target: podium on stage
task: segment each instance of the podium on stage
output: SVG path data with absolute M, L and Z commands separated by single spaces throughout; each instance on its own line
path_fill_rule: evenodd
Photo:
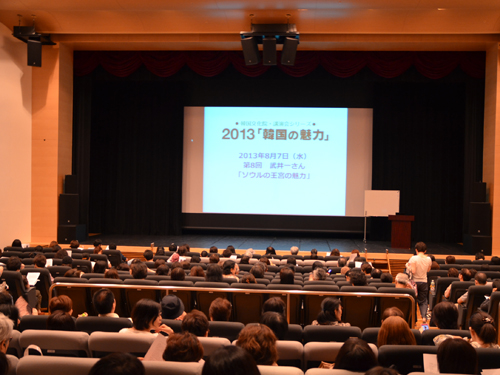
M 414 216 L 410 215 L 389 215 L 388 218 L 392 223 L 391 226 L 391 248 L 410 249 L 411 247 L 411 224 L 414 220 Z

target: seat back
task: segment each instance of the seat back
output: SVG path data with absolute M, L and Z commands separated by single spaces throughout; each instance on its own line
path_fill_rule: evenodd
M 285 366 L 274 366 L 258 365 L 258 370 L 259 368 L 260 375 L 303 375 L 303 373 L 301 369 L 295 367 Z
M 25 356 L 19 360 L 17 367 L 17 375 L 44 375 L 48 374 L 55 375 L 87 375 L 92 367 L 98 360 L 97 358 L 75 358 L 36 356 Z
M 90 260 L 74 259 L 73 259 L 72 263 L 72 267 L 77 269 L 85 273 L 89 273 L 92 272 L 92 264 Z
M 302 369 L 303 350 L 304 348 L 302 344 L 296 341 L 277 340 L 276 345 L 279 360 L 278 361 L 278 366 L 291 366 L 296 367 Z
M 412 345 L 385 345 L 379 348 L 378 359 L 380 365 L 384 367 L 390 367 L 391 365 L 395 365 L 397 371 L 402 375 L 406 375 L 412 372 L 418 371 L 423 372 L 423 353 L 437 354 L 437 347 L 421 345 L 414 346 Z
M 128 288 L 124 289 L 125 295 L 125 301 L 127 305 L 129 313 L 130 311 L 131 313 L 135 305 L 138 301 L 144 298 L 150 299 L 159 302 L 160 298 L 159 290 L 141 288 L 141 284 L 142 285 L 158 286 L 158 282 L 154 280 L 145 280 L 129 279 L 124 280 L 124 285 L 135 286 L 135 288 Z
M 203 363 L 195 362 L 184 362 L 162 361 L 142 361 L 147 375 L 200 375 L 203 367 Z
M 27 292 L 26 288 L 25 288 L 21 273 L 16 271 L 12 271 L 4 270 L 2 274 L 2 277 L 6 282 L 9 288 L 8 292 L 12 295 L 14 302 L 21 296 L 28 302 Z
M 70 267 L 66 266 L 54 266 L 56 265 L 47 267 L 53 278 L 59 277 L 63 277 L 66 272 L 71 269 Z
M 46 330 L 47 328 L 47 323 L 48 315 L 26 315 L 21 318 L 19 326 L 19 331 L 21 332 L 29 329 L 42 330 Z
M 304 327 L 304 343 L 313 342 L 345 342 L 348 338 L 352 337 L 356 337 L 361 338 L 362 331 L 359 327 L 349 326 L 315 325 L 309 325 Z
M 207 316 L 209 316 L 209 308 L 212 301 L 219 297 L 227 299 L 231 301 L 230 293 L 229 293 L 223 289 L 229 287 L 229 283 L 219 282 L 196 282 L 194 286 L 200 288 L 196 293 L 196 301 L 198 310 L 202 311 Z M 211 291 L 203 290 L 203 288 L 217 288 L 221 291 Z
M 130 312 L 127 307 L 126 303 L 124 289 L 118 288 L 109 288 L 113 294 L 115 299 L 116 304 L 115 313 L 122 317 L 130 316 Z M 124 282 L 120 279 L 98 278 L 91 278 L 87 281 L 92 284 L 99 284 L 122 285 Z M 97 287 L 90 287 L 90 295 L 92 299 L 92 311 L 88 314 L 97 315 L 98 314 L 93 305 L 93 298 L 94 294 L 102 288 L 101 286 Z
M 204 358 L 206 358 L 210 356 L 213 352 L 223 346 L 231 345 L 231 343 L 227 338 L 217 337 L 198 337 L 198 338 L 200 342 L 203 347 L 204 353 Z
M 120 251 L 118 250 L 103 250 L 102 254 L 107 256 L 107 257 L 109 261 L 113 267 L 116 267 L 121 263 L 122 259 L 122 255 Z
M 115 352 L 119 352 L 130 353 L 142 357 L 146 354 L 156 337 L 156 335 L 144 333 L 126 333 L 104 332 L 92 332 L 88 342 L 89 349 L 93 357 L 100 358 L 108 354 Z
M 481 303 L 485 301 L 485 295 L 491 295 L 492 291 L 492 285 L 475 285 L 468 288 L 468 297 L 466 310 L 464 312 L 464 316 L 461 322 L 459 322 L 463 328 L 467 330 L 469 327 L 469 321 L 472 314 L 477 311 L 481 304 Z
M 330 363 L 335 362 L 337 356 L 340 349 L 344 343 L 342 342 L 309 342 L 304 345 L 304 369 L 317 368 L 321 362 L 321 361 L 330 362 Z M 376 345 L 372 344 L 368 344 L 377 357 L 378 351 Z
M 43 308 L 48 308 L 48 302 L 49 298 L 48 295 L 50 287 L 52 283 L 51 279 L 51 275 L 48 269 L 44 268 L 25 268 L 21 270 L 21 275 L 28 275 L 28 273 L 39 273 L 38 280 L 35 285 L 35 288 L 40 291 L 42 297 L 41 306 Z
M 19 340 L 20 346 L 23 350 L 32 344 L 39 346 L 41 348 L 44 355 L 68 356 L 75 357 L 90 357 L 90 353 L 88 345 L 89 336 L 86 332 L 68 331 L 40 330 L 26 330 L 21 333 Z
M 500 356 L 497 349 L 489 348 L 476 348 L 476 352 L 478 356 L 478 370 L 481 375 L 483 370 L 488 369 L 500 369 Z M 497 370 L 495 373 L 499 372 Z
M 356 294 L 356 295 L 342 297 L 343 315 L 342 320 L 348 322 L 352 325 L 359 327 L 361 330 L 368 327 L 373 326 L 375 319 L 375 315 L 376 297 L 373 297 L 365 295 Z M 357 286 L 346 286 L 341 288 L 341 292 L 367 293 L 378 291 L 375 287 L 367 286 L 363 287 Z
M 231 342 L 237 339 L 241 330 L 246 326 L 240 322 L 231 322 L 209 321 L 209 337 L 219 337 L 226 338 Z
M 233 307 L 232 311 L 233 315 L 233 320 L 245 324 L 259 322 L 260 320 L 262 310 L 262 306 L 264 302 L 264 293 L 233 293 L 232 298 L 232 303 Z M 265 285 L 254 284 L 254 285 L 263 287 L 265 290 Z
M 102 317 L 89 316 L 87 317 L 81 317 L 77 319 L 76 324 L 76 329 L 90 334 L 97 331 L 104 332 L 118 332 L 124 328 L 128 328 L 132 327 L 132 322 L 129 318 L 124 318 Z
M 436 279 L 435 295 L 434 296 L 432 300 L 432 304 L 431 309 L 435 307 L 434 306 L 443 301 L 444 297 L 444 294 L 446 290 L 451 283 L 455 281 L 459 281 L 458 278 L 454 277 L 449 277 L 445 276 L 447 277 L 440 277 Z
M 379 315 L 377 321 L 377 325 L 380 325 L 381 323 L 380 317 L 387 308 L 393 307 L 397 307 L 403 312 L 404 318 L 408 323 L 411 327 L 414 323 L 412 319 L 415 315 L 417 305 L 415 302 L 415 292 L 413 289 L 403 288 L 388 288 L 384 287 L 377 290 L 381 293 L 390 293 L 394 296 L 388 297 L 378 297 L 378 307 Z M 410 295 L 413 299 L 413 306 L 411 299 L 399 295 L 406 294 Z
M 433 330 L 435 329 L 430 329 L 422 332 L 421 337 L 422 335 L 422 345 L 429 345 L 433 346 L 435 345 L 433 340 L 437 336 L 442 334 L 446 334 L 450 335 L 470 338 L 471 336 L 470 332 L 469 330 L 465 330 L 443 329 Z
M 496 291 L 491 294 L 490 299 L 489 312 L 488 310 L 489 315 L 493 317 L 497 331 L 498 331 L 499 327 L 498 320 L 498 313 L 499 309 L 498 309 L 500 301 L 500 291 Z
M 467 291 L 469 287 L 474 285 L 473 281 L 455 281 L 451 283 L 451 289 L 449 301 L 455 303 L 457 302 L 458 298 L 460 298 Z
M 282 293 L 278 294 L 269 291 L 268 296 L 269 298 L 274 297 L 279 297 L 287 304 L 287 298 L 291 298 L 290 299 L 290 306 L 286 313 L 290 315 L 289 324 L 302 324 L 302 296 L 298 294 L 291 294 L 287 297 L 287 295 Z M 303 287 L 299 285 L 291 285 L 278 284 L 268 287 L 268 289 L 279 290 L 299 290 Z
M 88 313 L 92 311 L 91 297 L 89 288 L 84 287 L 72 286 L 67 286 L 57 285 L 53 287 L 53 295 L 67 295 L 73 302 L 73 316 L 76 317 L 80 314 L 86 312 Z M 86 283 L 89 281 L 85 279 L 75 278 L 67 278 L 63 277 L 54 279 L 54 283 L 60 282 L 81 283 Z

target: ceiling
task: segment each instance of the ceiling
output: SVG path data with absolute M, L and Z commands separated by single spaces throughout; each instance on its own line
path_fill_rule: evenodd
M 22 14 L 22 26 L 32 25 L 32 14 L 36 15 L 36 31 L 52 34 L 52 39 L 80 50 L 104 49 L 115 50 L 235 50 L 241 49 L 239 32 L 250 30 L 251 22 L 258 23 L 286 23 L 288 14 L 290 23 L 295 23 L 300 34 L 300 50 L 483 50 L 500 41 L 500 0 L 261 0 L 23 0 L 0 0 L 0 22 L 11 28 L 19 23 L 17 14 Z

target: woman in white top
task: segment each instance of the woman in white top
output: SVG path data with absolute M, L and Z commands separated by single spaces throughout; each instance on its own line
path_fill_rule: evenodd
M 426 254 L 427 247 L 424 242 L 419 242 L 415 245 L 416 255 L 410 258 L 409 263 L 411 267 L 411 271 L 418 290 L 417 301 L 421 314 L 423 323 L 427 322 L 428 295 L 427 272 L 431 269 L 432 261 Z
M 149 299 L 140 299 L 134 307 L 131 313 L 131 317 L 133 322 L 133 327 L 120 330 L 120 333 L 139 333 L 152 334 L 156 335 L 160 332 L 168 334 L 172 334 L 173 330 L 165 324 L 162 324 L 161 307 L 159 303 Z

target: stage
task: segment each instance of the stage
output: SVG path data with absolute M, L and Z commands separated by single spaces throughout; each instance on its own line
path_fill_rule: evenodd
M 288 252 L 292 246 L 298 246 L 301 252 L 308 252 L 314 248 L 321 252 L 328 252 L 336 248 L 342 253 L 350 253 L 353 249 L 357 249 L 362 253 L 366 251 L 370 254 L 385 254 L 387 249 L 390 254 L 404 254 L 413 255 L 414 249 L 398 249 L 390 247 L 390 241 L 369 241 L 365 244 L 362 238 L 336 238 L 300 235 L 294 236 L 278 235 L 274 236 L 243 234 L 189 234 L 178 236 L 106 235 L 102 234 L 89 236 L 87 241 L 82 242 L 83 245 L 91 245 L 95 239 L 101 239 L 104 245 L 114 243 L 119 247 L 149 248 L 153 241 L 155 247 L 160 246 L 167 247 L 172 243 L 178 245 L 187 244 L 193 249 L 207 249 L 215 245 L 219 250 L 224 249 L 229 245 L 234 246 L 239 252 L 250 248 L 263 251 L 270 245 L 278 251 Z M 471 256 L 464 249 L 462 244 L 427 243 L 428 253 L 438 255 L 448 255 Z

